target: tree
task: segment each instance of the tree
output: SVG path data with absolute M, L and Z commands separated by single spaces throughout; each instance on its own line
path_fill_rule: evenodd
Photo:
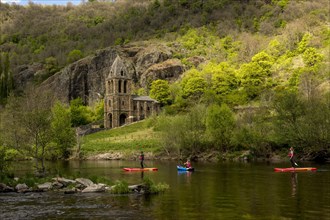
M 11 148 L 15 149 L 24 155 L 26 151 L 30 148 L 28 141 L 29 138 L 26 129 L 22 126 L 21 122 L 22 114 L 22 97 L 16 97 L 12 94 L 10 94 L 7 100 L 6 107 L 1 115 L 0 126 L 1 135 L 3 140 L 3 145 Z
M 253 99 L 260 95 L 264 90 L 273 86 L 271 75 L 272 75 L 271 68 L 273 64 L 273 58 L 265 52 L 260 52 L 253 57 L 251 62 L 247 64 L 242 65 L 239 71 L 241 78 L 241 85 L 247 94 L 250 99 Z
M 75 130 L 72 128 L 71 123 L 71 118 L 70 109 L 66 107 L 61 103 L 58 100 L 53 107 L 52 110 L 52 119 L 51 123 L 52 133 L 52 141 L 55 145 L 55 149 L 59 151 L 61 153 L 55 155 L 65 159 L 69 158 L 69 157 L 71 153 L 71 148 L 74 146 L 75 142 Z
M 228 63 L 220 63 L 219 65 L 215 66 L 215 71 L 212 75 L 212 88 L 216 93 L 216 94 L 224 96 L 230 93 L 238 88 L 238 81 L 235 74 L 235 70 L 233 68 L 232 69 Z
M 32 89 L 28 91 L 23 100 L 22 107 L 23 107 L 22 112 L 21 124 L 26 130 L 28 137 L 29 145 L 32 155 L 35 160 L 37 172 L 41 174 L 45 174 L 45 163 L 46 150 L 52 138 L 51 125 L 52 116 L 51 112 L 52 100 L 50 94 L 38 91 L 37 89 Z
M 206 108 L 202 105 L 197 105 L 193 107 L 189 113 L 183 115 L 167 116 L 161 116 L 158 121 L 156 127 L 157 130 L 161 131 L 162 135 L 162 143 L 164 144 L 164 148 L 168 153 L 173 150 L 178 151 L 181 156 L 196 156 L 202 149 L 204 145 L 205 121 L 205 112 Z
M 226 104 L 222 104 L 221 106 L 217 105 L 212 105 L 208 107 L 206 115 L 206 128 L 207 132 L 215 146 L 219 149 L 223 151 L 226 151 L 230 145 L 230 141 L 232 137 L 234 127 L 235 123 L 234 115 L 230 109 Z
M 319 157 L 320 156 L 324 158 L 328 153 L 330 144 L 330 107 L 329 91 L 326 95 L 321 94 L 315 95 L 307 99 L 297 93 L 289 92 L 284 93 L 280 94 L 279 93 L 274 104 L 275 111 L 276 113 L 274 118 L 276 127 L 276 134 L 279 144 L 287 144 L 292 146 L 296 146 L 297 149 L 315 157 Z
M 81 50 L 75 49 L 71 51 L 70 51 L 67 57 L 67 62 L 70 63 L 74 62 L 82 58 L 83 56 L 83 54 Z
M 160 102 L 161 105 L 167 105 L 171 103 L 171 96 L 170 89 L 168 81 L 159 79 L 152 82 L 150 92 L 150 97 L 155 99 Z
M 103 123 L 104 115 L 104 100 L 103 98 L 99 100 L 97 100 L 99 101 L 95 103 L 93 109 L 92 108 L 93 117 L 92 121 L 97 121 L 101 120 Z
M 83 102 L 81 98 L 79 96 L 79 98 L 72 100 L 71 99 L 70 106 L 71 118 L 72 126 L 75 127 L 82 125 L 85 125 L 91 122 L 91 121 L 90 117 L 91 113 L 87 107 L 83 105 Z
M 0 104 L 5 103 L 5 101 L 10 93 L 14 88 L 14 82 L 12 73 L 10 70 L 10 63 L 9 54 L 7 53 L 0 53 Z
M 51 115 L 52 97 L 49 93 L 39 91 L 33 88 L 29 88 L 26 92 L 23 97 L 19 98 L 12 96 L 8 99 L 8 104 L 6 107 L 3 119 L 2 130 L 6 139 L 6 145 L 11 147 L 34 159 L 37 173 L 41 175 L 45 174 L 45 163 L 46 152 L 48 149 L 52 136 L 51 127 L 52 113 Z
M 45 68 L 47 72 L 47 75 L 48 77 L 52 75 L 58 71 L 59 70 L 58 63 L 58 62 L 56 58 L 51 56 L 51 57 L 46 58 L 44 62 L 45 62 Z
M 188 78 L 183 85 L 182 89 L 183 97 L 192 100 L 198 100 L 204 93 L 206 89 L 207 85 L 206 81 L 203 77 L 199 76 L 193 76 L 189 78 Z

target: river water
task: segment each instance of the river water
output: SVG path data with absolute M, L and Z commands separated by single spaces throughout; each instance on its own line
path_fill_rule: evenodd
M 148 196 L 142 195 L 115 195 L 108 193 L 80 193 L 67 195 L 58 192 L 30 193 L 21 194 L 15 193 L 6 193 L 0 194 L 0 219 L 117 219 L 121 220 L 132 219 L 202 219 L 206 220 L 215 219 L 330 219 L 330 164 L 321 165 L 304 163 L 303 166 L 313 166 L 318 168 L 318 172 L 278 173 L 273 171 L 273 167 L 287 167 L 290 163 L 241 163 L 237 162 L 215 163 L 194 163 L 195 172 L 177 172 L 176 167 L 177 163 L 172 161 L 146 161 L 147 167 L 159 167 L 158 172 L 126 172 L 121 169 L 125 167 L 137 167 L 139 162 L 133 161 L 71 161 L 48 164 L 52 169 L 64 176 L 77 175 L 84 177 L 92 175 L 106 177 L 112 180 L 124 180 L 130 184 L 140 183 L 142 178 L 149 178 L 156 182 L 166 183 L 171 188 L 162 194 Z M 18 176 L 30 171 L 33 164 L 29 162 L 15 163 L 15 172 Z

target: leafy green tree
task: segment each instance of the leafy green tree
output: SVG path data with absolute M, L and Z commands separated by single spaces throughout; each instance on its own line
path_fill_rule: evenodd
M 222 151 L 226 151 L 231 145 L 230 140 L 231 142 L 234 127 L 235 123 L 234 114 L 226 104 L 222 104 L 221 106 L 216 105 L 212 105 L 208 107 L 206 115 L 206 126 L 207 132 L 216 148 Z
M 150 97 L 155 99 L 160 102 L 161 105 L 167 105 L 171 103 L 171 96 L 170 89 L 168 81 L 159 79 L 152 82 L 150 90 Z
M 274 102 L 274 108 L 276 112 L 276 121 L 275 121 L 277 129 L 277 134 L 280 139 L 281 144 L 287 143 L 293 146 L 300 145 L 299 143 L 302 139 L 301 127 L 298 125 L 300 124 L 305 111 L 303 103 L 301 99 L 296 92 L 285 92 L 281 94 L 278 94 L 276 99 Z
M 272 57 L 265 52 L 260 52 L 253 57 L 251 62 L 246 64 L 242 65 L 239 71 L 241 78 L 241 85 L 247 94 L 250 99 L 254 99 L 267 89 L 272 87 L 274 83 L 271 77 L 272 75 L 271 68 L 274 61 Z
M 193 100 L 195 101 L 200 99 L 204 93 L 207 87 L 207 83 L 205 79 L 199 71 L 195 69 L 190 69 L 192 70 L 187 71 L 184 77 L 181 82 L 181 89 L 182 97 L 186 99 Z
M 324 67 L 322 67 L 322 63 L 324 56 L 317 52 L 315 48 L 307 48 L 303 54 L 303 59 L 305 66 L 295 69 L 293 73 L 289 79 L 289 82 L 291 86 L 289 89 L 298 90 L 302 91 L 308 97 L 312 97 L 314 93 L 318 93 L 317 88 L 319 86 L 326 80 L 328 76 L 322 72 L 324 72 Z
M 148 95 L 147 94 L 147 93 L 145 89 L 143 88 L 139 88 L 137 91 L 137 95 L 142 96 Z
M 28 136 L 29 147 L 35 160 L 35 165 L 37 170 L 41 175 L 45 174 L 45 160 L 47 147 L 48 147 L 52 137 L 51 126 L 52 115 L 51 114 L 51 98 L 50 94 L 41 92 L 36 89 L 30 89 L 27 93 L 23 100 L 23 110 L 21 121 L 22 127 L 24 127 Z
M 188 98 L 191 100 L 198 100 L 204 93 L 206 89 L 207 85 L 207 84 L 204 78 L 200 77 L 195 77 L 188 80 L 184 88 L 183 89 L 183 93 L 184 97 Z
M 310 43 L 311 37 L 312 37 L 310 33 L 305 33 L 302 38 L 302 39 L 298 44 L 297 48 L 297 52 L 300 54 L 305 52 L 305 51 L 308 47 Z
M 81 50 L 75 49 L 71 51 L 70 51 L 67 57 L 67 63 L 71 63 L 76 61 L 82 58 L 83 56 L 83 54 Z
M 300 125 L 304 141 L 304 152 L 308 154 L 312 153 L 315 157 L 324 155 L 330 151 L 330 120 L 330 91 L 323 95 L 316 94 L 308 99 L 304 99 L 305 112 L 304 116 Z
M 236 114 L 235 119 L 235 127 L 231 141 L 232 146 L 237 150 L 249 150 L 251 155 L 264 157 L 269 157 L 273 149 L 272 147 L 276 141 L 274 137 L 276 137 L 274 130 L 274 125 L 272 120 L 271 120 L 273 116 L 270 112 L 268 108 L 256 107 L 249 106 L 241 109 L 239 114 Z M 282 147 L 283 145 L 278 144 Z
M 70 101 L 70 102 L 71 122 L 73 127 L 76 127 L 81 125 L 85 125 L 91 122 L 91 113 L 89 109 L 85 106 L 84 107 L 83 102 L 81 98 L 80 97 L 76 99 Z
M 329 120 L 330 116 L 330 104 L 329 93 L 325 94 L 316 94 L 313 96 L 306 99 L 297 93 L 290 92 L 286 92 L 278 95 L 276 100 L 274 103 L 274 107 L 276 114 L 274 119 L 276 127 L 276 135 L 279 144 L 287 144 L 291 146 L 295 146 L 298 150 L 316 158 L 319 157 L 325 158 L 329 151 L 330 135 L 329 136 L 330 128 Z
M 52 142 L 55 144 L 54 148 L 59 151 L 59 155 L 56 154 L 55 156 L 59 156 L 64 159 L 66 159 L 70 157 L 72 147 L 75 145 L 75 132 L 71 125 L 71 118 L 70 109 L 66 107 L 61 103 L 58 100 L 53 107 L 52 110 L 52 119 L 51 124 L 52 134 Z
M 4 145 L 22 152 L 26 149 L 28 149 L 28 140 L 27 142 L 28 137 L 27 132 L 21 125 L 20 119 L 22 118 L 20 109 L 23 109 L 22 104 L 22 98 L 16 97 L 11 93 L 8 97 L 6 106 L 1 115 L 0 126 L 1 136 Z
M 6 145 L 17 150 L 25 155 L 34 159 L 37 173 L 43 175 L 45 172 L 45 162 L 46 154 L 49 149 L 49 144 L 52 138 L 51 125 L 52 116 L 51 114 L 52 98 L 48 92 L 41 92 L 35 89 L 30 88 L 21 99 L 13 96 L 10 96 L 4 113 L 2 118 L 1 129 L 6 140 Z
M 48 76 L 50 76 L 57 72 L 59 70 L 58 63 L 57 59 L 54 57 L 52 56 L 45 59 L 45 68 L 48 74 Z
M 235 70 L 227 63 L 222 62 L 218 65 L 214 66 L 214 72 L 212 75 L 212 88 L 216 93 L 217 94 L 222 96 L 226 95 L 230 93 L 234 90 L 238 89 L 238 80 L 235 74 Z M 205 70 L 206 69 L 202 70 L 205 71 Z
M 174 151 L 184 157 L 191 156 L 195 156 L 202 150 L 205 145 L 204 137 L 205 131 L 205 115 L 206 109 L 204 105 L 198 105 L 193 107 L 189 113 L 183 115 L 167 116 L 162 115 L 157 122 L 156 129 L 162 133 L 162 140 L 164 149 L 169 153 Z
M 157 123 L 155 127 L 156 130 L 161 132 L 161 141 L 163 148 L 167 153 L 168 154 L 180 154 L 182 148 L 183 149 L 185 145 L 184 137 L 185 127 L 186 122 L 185 121 L 185 118 L 186 119 L 184 115 L 178 115 L 168 116 L 162 115 L 157 119 Z
M 315 66 L 316 67 L 320 64 L 323 59 L 323 55 L 317 52 L 315 48 L 308 48 L 304 51 L 303 56 L 303 60 L 305 64 L 307 67 L 311 67 Z
M 196 29 L 190 29 L 182 38 L 182 43 L 184 47 L 190 50 L 192 50 L 197 49 L 198 45 L 199 45 L 204 42 L 202 41 L 204 40 L 203 36 L 199 35 Z
M 100 121 L 100 119 L 103 123 L 104 115 L 104 99 L 100 99 L 99 101 L 95 103 L 91 110 L 92 117 L 92 121 Z

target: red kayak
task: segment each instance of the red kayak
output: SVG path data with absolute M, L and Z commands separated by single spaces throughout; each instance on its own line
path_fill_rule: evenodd
M 128 171 L 156 171 L 159 169 L 157 168 L 123 168 L 123 170 Z
M 313 167 L 307 167 L 295 168 L 289 167 L 291 168 L 274 168 L 274 171 L 277 172 L 291 172 L 306 171 L 315 171 L 318 169 Z

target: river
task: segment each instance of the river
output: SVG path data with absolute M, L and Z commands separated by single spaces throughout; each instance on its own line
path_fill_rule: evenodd
M 121 168 L 138 166 L 138 162 L 134 161 L 73 161 L 48 164 L 52 169 L 64 176 L 77 175 L 84 177 L 93 175 L 105 177 L 115 180 L 124 180 L 130 184 L 140 183 L 142 178 L 150 178 L 156 183 L 160 182 L 168 184 L 170 188 L 166 192 L 156 195 L 147 196 L 143 195 L 115 195 L 108 193 L 80 193 L 68 195 L 60 192 L 28 193 L 23 194 L 15 193 L 6 193 L 0 194 L 0 219 L 117 219 L 121 220 L 136 219 L 202 219 L 206 220 L 221 219 L 330 219 L 330 164 L 315 164 L 303 163 L 299 165 L 318 167 L 318 172 L 278 173 L 273 171 L 273 167 L 287 167 L 289 163 L 278 163 L 274 164 L 265 162 L 253 163 L 228 162 L 220 163 L 205 163 L 199 162 L 193 164 L 196 170 L 192 172 L 177 172 L 176 167 L 177 163 L 172 161 L 147 161 L 147 166 L 160 168 L 155 172 L 125 172 Z M 14 170 L 18 176 L 30 171 L 33 164 L 29 162 L 15 163 Z

